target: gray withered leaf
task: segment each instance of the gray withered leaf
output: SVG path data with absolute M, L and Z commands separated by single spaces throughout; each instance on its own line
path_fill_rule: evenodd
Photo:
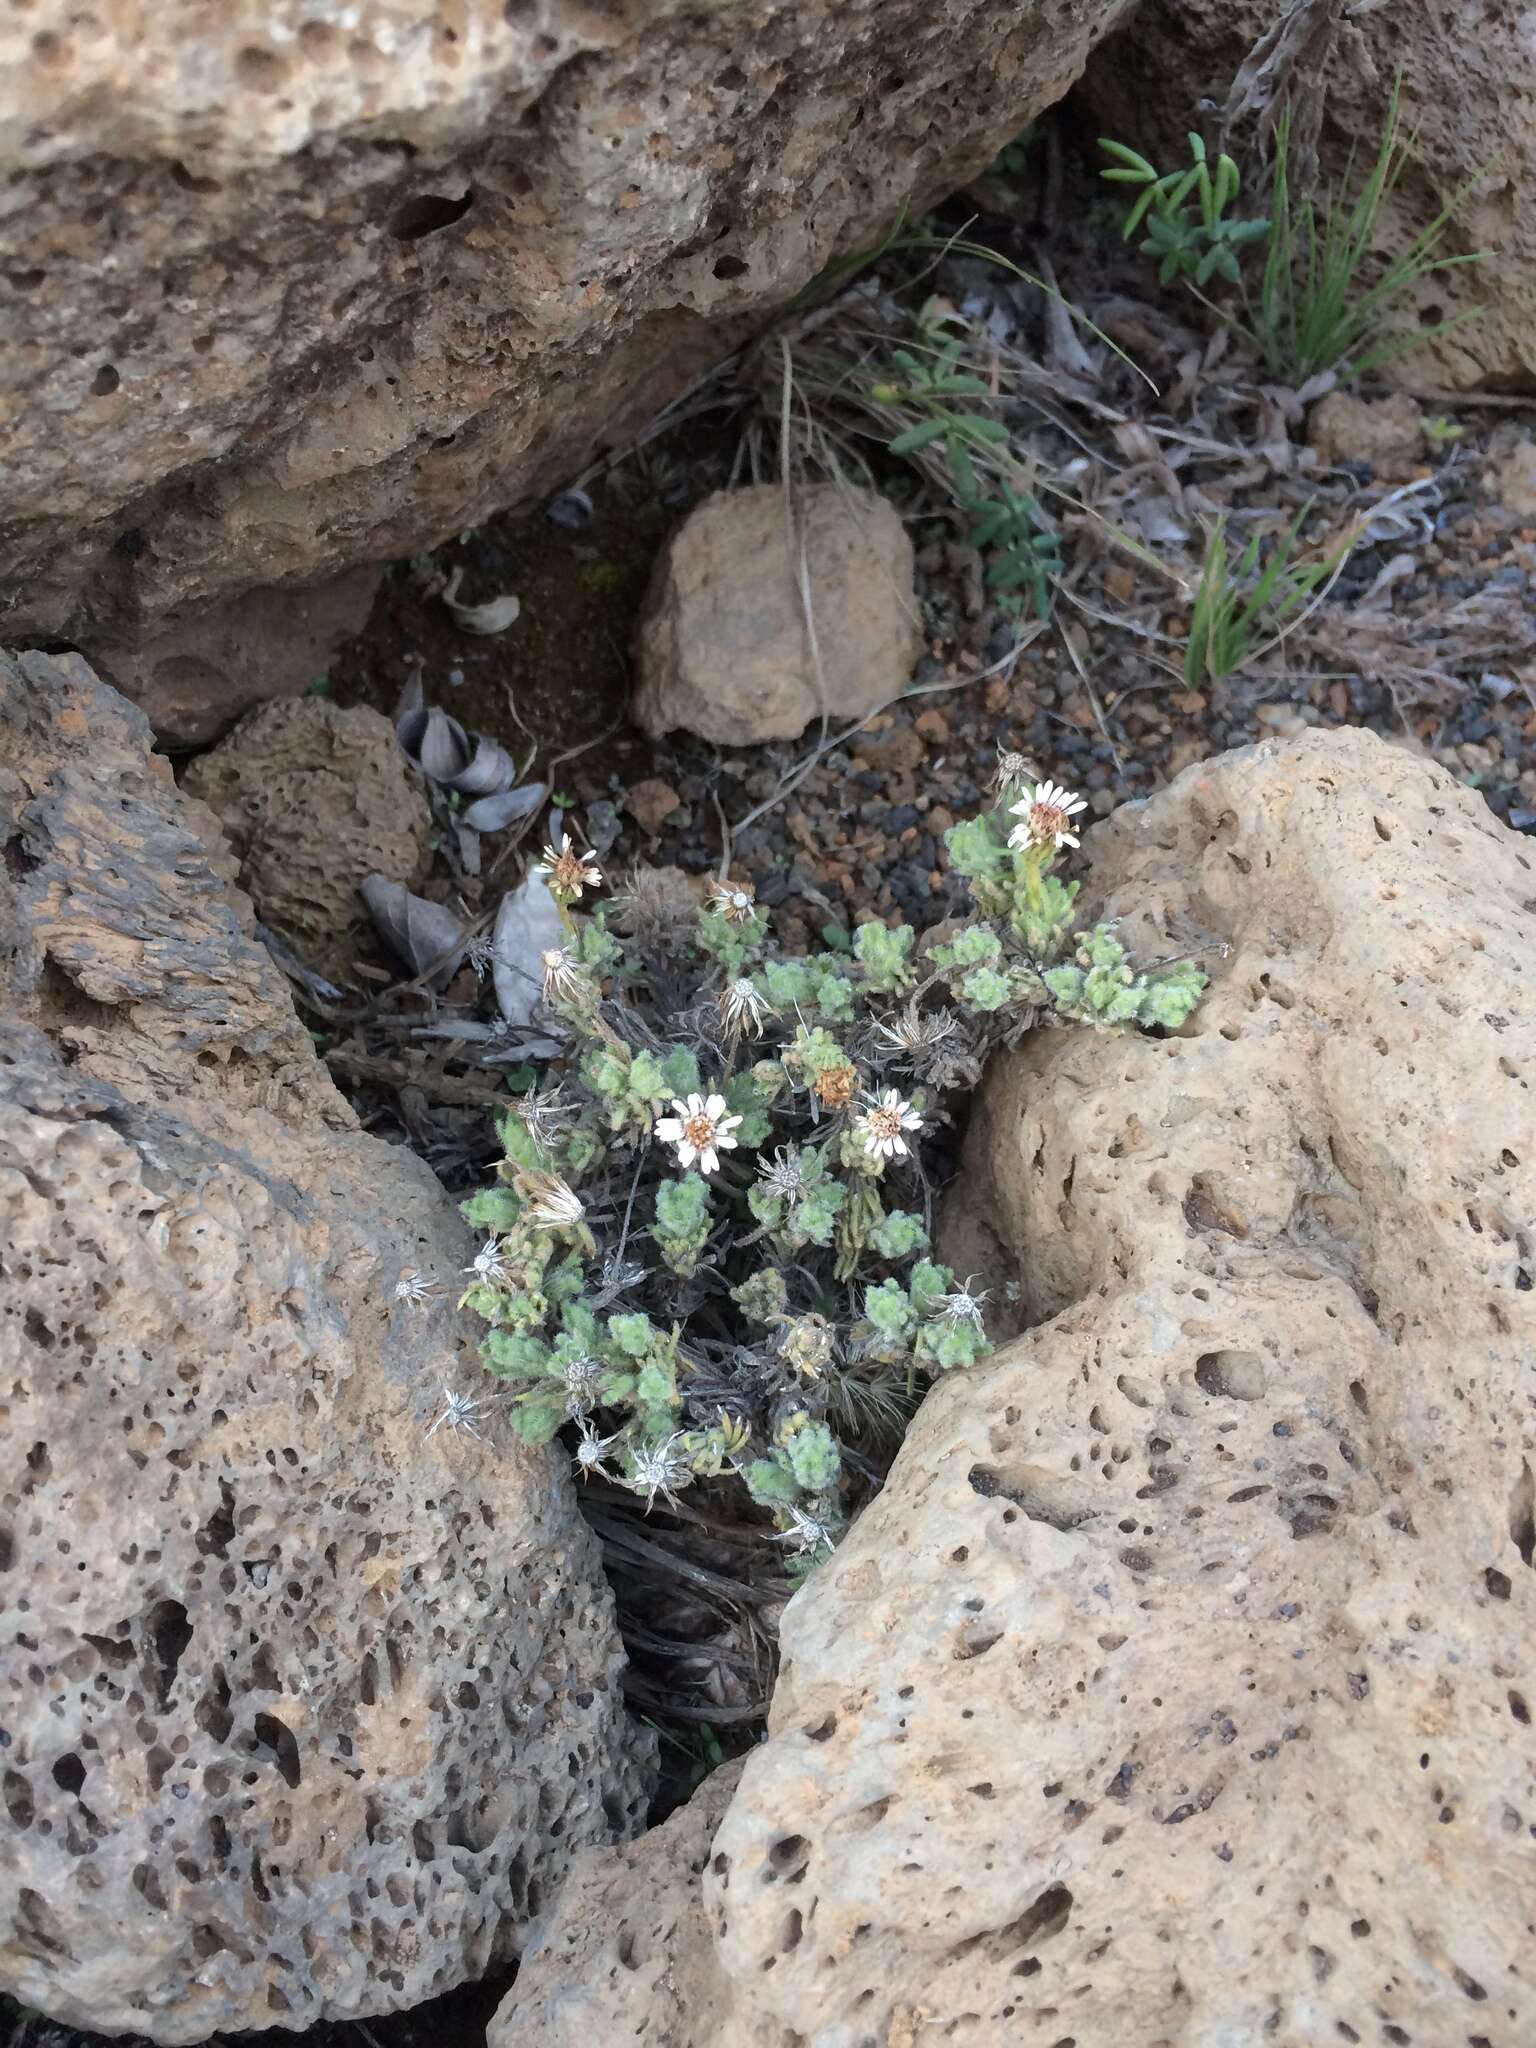
M 528 1025 L 543 991 L 542 953 L 562 946 L 567 935 L 560 914 L 541 874 L 531 870 L 522 883 L 503 897 L 495 923 L 492 950 L 493 979 L 498 1004 L 508 1025 Z
M 444 906 L 411 894 L 402 884 L 375 873 L 361 882 L 359 891 L 379 933 L 394 955 L 417 976 L 428 974 L 435 985 L 442 986 L 451 978 L 464 956 L 464 927 L 460 919 Z
M 436 706 L 408 711 L 397 720 L 396 731 L 399 742 L 409 759 L 431 780 L 454 787 L 475 753 L 475 744 L 460 722 Z
M 477 831 L 486 833 L 502 830 L 537 812 L 548 796 L 548 787 L 545 783 L 535 782 L 516 787 L 502 789 L 469 803 L 459 815 L 462 823 Z
M 479 734 L 471 734 L 471 757 L 452 780 L 452 786 L 466 796 L 473 798 L 485 796 L 506 788 L 516 781 L 516 766 L 508 752 L 497 742 Z

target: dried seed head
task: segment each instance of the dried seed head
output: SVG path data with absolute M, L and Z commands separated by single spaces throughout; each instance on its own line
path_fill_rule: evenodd
M 764 1023 L 770 1012 L 770 1007 L 751 980 L 744 977 L 729 983 L 718 998 L 721 1019 L 727 1031 L 734 1035 L 746 1032 L 755 1037 L 760 1035 Z
M 820 1104 L 830 1110 L 845 1107 L 853 1098 L 858 1082 L 857 1071 L 851 1062 L 843 1061 L 820 1069 L 815 1075 L 813 1089 Z
M 708 907 L 721 913 L 729 923 L 743 924 L 751 922 L 755 909 L 754 889 L 750 883 L 711 881 L 708 885 Z

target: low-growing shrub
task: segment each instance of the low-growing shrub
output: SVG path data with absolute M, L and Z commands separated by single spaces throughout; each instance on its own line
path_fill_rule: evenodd
M 860 925 L 849 949 L 785 956 L 747 887 L 714 881 L 703 902 L 665 876 L 638 874 L 626 892 L 585 912 L 576 906 L 598 882 L 595 865 L 564 843 L 547 851 L 542 871 L 566 924 L 566 943 L 543 956 L 545 1017 L 569 1045 L 558 1086 L 524 1097 L 499 1126 L 505 1153 L 495 1183 L 464 1205 L 485 1238 L 462 1299 L 488 1324 L 482 1352 L 503 1393 L 460 1405 L 461 1420 L 503 1398 L 516 1431 L 533 1443 L 564 1433 L 579 1471 L 605 1474 L 654 1505 L 696 1485 L 738 1487 L 803 1565 L 832 1547 L 851 1509 L 876 1485 L 918 1393 L 936 1375 L 972 1365 L 988 1351 L 983 1297 L 933 1256 L 935 1178 L 953 1141 L 949 1104 L 975 1084 L 987 1053 L 1045 1017 L 1101 1027 L 1179 1027 L 1199 999 L 1205 978 L 1189 960 L 1138 971 L 1110 925 L 1077 926 L 1078 885 L 1054 872 L 1084 802 L 1003 758 L 996 810 L 948 832 L 951 861 L 968 882 L 972 914 L 919 940 L 910 926 Z

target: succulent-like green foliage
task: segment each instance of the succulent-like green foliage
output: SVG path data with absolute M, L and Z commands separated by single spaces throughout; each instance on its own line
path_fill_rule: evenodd
M 1172 1029 L 1182 1025 L 1198 1002 L 1206 979 L 1188 960 L 1169 968 L 1154 978 L 1133 969 L 1123 945 L 1110 925 L 1102 924 L 1081 935 L 1073 959 L 1043 971 L 1041 977 L 1059 1013 L 1099 1026 L 1135 1023 Z
M 722 882 L 696 914 L 630 902 L 619 919 L 567 905 L 568 944 L 546 962 L 545 1028 L 566 1040 L 558 1084 L 503 1117 L 498 1178 L 463 1206 L 485 1238 L 462 1299 L 487 1322 L 483 1351 L 517 1433 L 535 1444 L 563 1435 L 582 1473 L 603 1475 L 654 1505 L 691 1486 L 734 1487 L 804 1561 L 829 1549 L 890 1453 L 879 1431 L 935 1374 L 969 1366 L 987 1353 L 983 1300 L 930 1254 L 929 1193 L 944 1157 L 947 1093 L 972 1082 L 988 1049 L 1017 1037 L 1045 1010 L 1095 1026 L 1178 1028 L 1205 986 L 1193 963 L 1139 970 L 1110 925 L 1077 926 L 1077 886 L 1053 873 L 1081 800 L 1028 780 L 1022 762 L 1003 761 L 998 812 L 950 831 L 951 860 L 970 883 L 974 915 L 923 947 L 910 927 L 868 923 L 807 958 L 780 957 L 748 890 Z

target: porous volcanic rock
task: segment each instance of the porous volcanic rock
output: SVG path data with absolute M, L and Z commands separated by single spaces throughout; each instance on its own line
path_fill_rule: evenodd
M 0 916 L 6 996 L 0 1027 L 0 1634 L 0 1984 L 27 2005 L 78 2026 L 186 2044 L 229 2030 L 378 2015 L 455 1985 L 512 1956 L 577 1848 L 633 1831 L 644 1804 L 644 1753 L 623 1716 L 612 1606 L 559 1457 L 514 1447 L 494 1406 L 476 1414 L 477 1436 L 431 1426 L 447 1388 L 485 1389 L 452 1293 L 470 1243 L 452 1204 L 422 1161 L 362 1133 L 321 1067 L 227 874 L 232 865 L 211 812 L 179 795 L 142 719 L 75 658 L 0 658 Z M 404 1271 L 443 1277 L 446 1292 L 419 1308 L 393 1298 Z
M 6 630 L 112 649 L 113 671 L 156 714 L 159 658 L 135 666 L 134 642 L 258 586 L 315 584 L 357 564 L 411 553 L 570 478 L 602 436 L 616 441 L 720 358 L 829 263 L 960 185 L 1071 82 L 1125 0 L 845 0 L 734 0 L 701 8 L 667 0 L 135 0 L 37 0 L 0 20 L 0 210 L 6 253 L 0 296 L 0 457 L 6 481 L 0 576 Z M 164 680 L 185 713 L 186 669 Z
M 365 706 L 342 709 L 324 698 L 309 697 L 261 705 L 218 745 L 192 762 L 183 779 L 183 789 L 215 810 L 240 866 L 238 879 L 264 921 L 292 943 L 306 963 L 333 975 L 344 974 L 354 954 L 353 927 L 367 918 L 357 894 L 359 883 L 375 872 L 412 890 L 423 879 L 430 857 L 431 815 L 422 784 L 412 773 L 389 720 Z
M 769 1741 L 752 1755 L 710 1844 L 696 1911 L 677 1915 L 675 1982 L 700 1987 L 682 2024 L 658 1993 L 669 2048 L 910 2048 L 929 2040 L 1012 2048 L 1116 2042 L 1170 2048 L 1261 2042 L 1521 2043 L 1536 2032 L 1528 1963 L 1536 1878 L 1536 1761 L 1529 1645 L 1536 1630 L 1536 1431 L 1532 1418 L 1536 855 L 1441 769 L 1355 731 L 1260 745 L 1198 766 L 1091 832 L 1091 888 L 1144 960 L 1197 950 L 1213 975 L 1207 1002 L 1177 1037 L 1039 1031 L 989 1070 L 971 1130 L 951 1242 L 993 1246 L 994 1283 L 1012 1272 L 1034 1326 L 981 1371 L 945 1378 L 920 1410 L 885 1489 L 786 1613 Z M 526 2048 L 557 2042 L 545 1950 L 531 2029 L 511 1993 L 500 2037 Z M 649 1879 L 648 1841 L 628 1853 L 639 1897 Z
M 810 488 L 789 504 L 779 486 L 713 493 L 686 519 L 658 559 L 638 632 L 639 680 L 634 715 L 641 728 L 658 736 L 679 727 L 725 747 L 796 737 L 824 713 L 836 719 L 859 718 L 898 697 L 908 685 L 919 642 L 919 617 L 913 589 L 913 548 L 899 515 L 887 501 L 855 487 L 828 484 Z

